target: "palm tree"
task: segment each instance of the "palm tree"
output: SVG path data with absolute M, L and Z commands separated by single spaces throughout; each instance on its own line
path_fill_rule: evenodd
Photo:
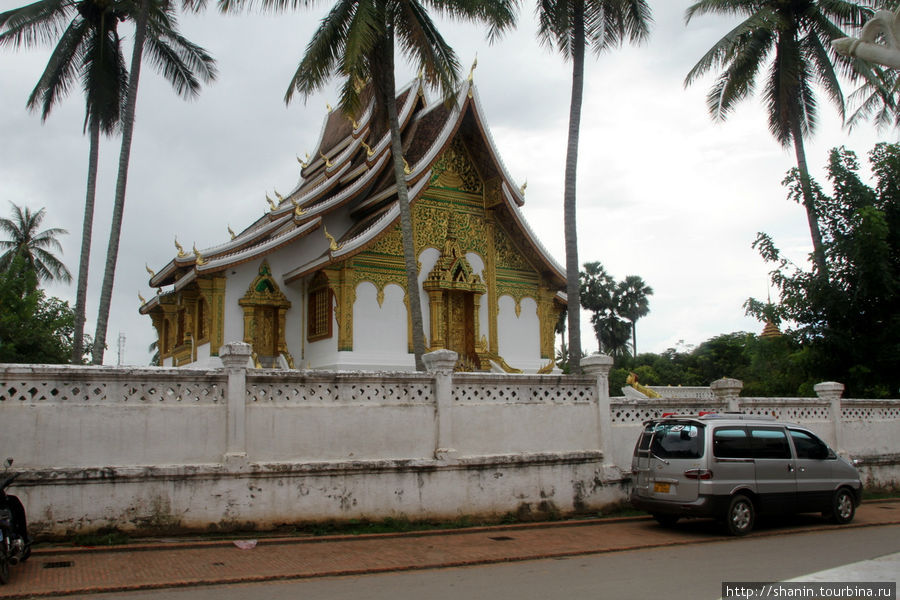
M 5 44 L 31 46 L 44 39 L 57 39 L 57 43 L 45 70 L 28 99 L 27 108 L 34 110 L 40 108 L 42 121 L 46 120 L 55 105 L 61 101 L 76 80 L 81 80 L 86 102 L 84 129 L 88 131 L 90 142 L 87 183 L 76 296 L 72 363 L 82 363 L 86 301 L 96 187 L 100 133 L 111 136 L 116 130 L 124 101 L 127 73 L 117 28 L 121 14 L 112 3 L 86 0 L 74 3 L 57 0 L 40 0 L 35 3 L 0 14 L 0 46 Z M 70 21 L 65 31 L 60 33 L 57 23 Z
M 216 78 L 215 61 L 205 50 L 186 39 L 178 31 L 174 8 L 168 0 L 137 0 L 136 5 L 130 2 L 124 4 L 129 7 L 128 18 L 135 23 L 135 33 L 126 98 L 125 110 L 122 119 L 122 143 L 120 153 L 112 219 L 92 355 L 92 364 L 102 364 L 105 347 L 105 341 L 121 231 L 138 88 L 144 50 L 148 52 L 152 64 L 172 85 L 177 94 L 187 99 L 198 96 L 201 87 L 198 77 L 208 83 Z M 186 0 L 185 5 L 190 8 L 202 6 L 202 0 Z
M 306 98 L 321 89 L 334 77 L 343 79 L 340 109 L 351 116 L 360 110 L 362 83 L 371 81 L 375 99 L 374 128 L 390 131 L 394 179 L 397 191 L 411 321 L 416 370 L 424 371 L 425 338 L 419 293 L 418 270 L 413 241 L 412 223 L 395 95 L 395 43 L 406 58 L 418 66 L 428 84 L 437 87 L 446 99 L 452 97 L 459 84 L 459 63 L 455 53 L 443 38 L 428 14 L 429 8 L 455 18 L 484 22 L 490 26 L 489 37 L 494 38 L 514 22 L 516 0 L 337 0 L 313 36 L 285 94 L 285 102 L 289 103 L 296 92 Z M 282 10 L 289 6 L 312 6 L 315 0 L 260 0 L 264 9 Z M 241 0 L 221 0 L 220 5 L 226 11 L 248 3 Z
M 24 261 L 24 268 L 34 275 L 35 285 L 41 281 L 61 281 L 65 283 L 71 282 L 71 275 L 65 266 L 53 251 L 63 252 L 57 237 L 69 233 L 63 228 L 52 228 L 38 231 L 45 216 L 44 207 L 33 214 L 29 208 L 10 203 L 12 210 L 12 219 L 0 218 L 0 230 L 10 237 L 5 240 L 0 240 L 0 249 L 3 253 L 0 257 L 0 272 L 8 272 L 18 262 Z
M 700 0 L 686 9 L 686 24 L 697 14 L 744 15 L 745 19 L 722 38 L 700 59 L 686 76 L 686 86 L 713 69 L 723 69 L 707 96 L 707 107 L 716 121 L 725 120 L 736 104 L 754 91 L 757 73 L 768 63 L 768 72 L 763 94 L 769 117 L 769 131 L 784 148 L 793 145 L 801 180 L 803 202 L 807 215 L 812 240 L 814 265 L 820 275 L 827 276 L 825 251 L 814 203 L 803 140 L 814 131 L 817 115 L 817 104 L 813 89 L 814 82 L 818 82 L 844 118 L 844 101 L 839 82 L 839 71 L 846 76 L 866 75 L 869 69 L 863 62 L 840 55 L 834 51 L 831 41 L 846 36 L 839 26 L 859 26 L 873 12 L 856 2 L 845 0 Z
M 641 277 L 634 275 L 630 275 L 618 284 L 617 289 L 618 306 L 617 312 L 631 323 L 632 343 L 633 356 L 637 357 L 636 340 L 636 321 L 649 313 L 649 296 L 653 295 L 653 289 L 645 283 Z
M 539 39 L 551 48 L 555 46 L 566 60 L 571 60 L 573 67 L 565 177 L 564 206 L 564 220 L 568 305 L 577 309 L 568 311 L 569 346 L 571 359 L 570 369 L 572 373 L 580 373 L 581 340 L 580 335 L 580 312 L 579 263 L 577 245 L 576 194 L 577 163 L 584 80 L 584 54 L 588 44 L 596 54 L 619 45 L 626 39 L 638 43 L 648 37 L 651 19 L 649 6 L 646 0 L 538 0 Z

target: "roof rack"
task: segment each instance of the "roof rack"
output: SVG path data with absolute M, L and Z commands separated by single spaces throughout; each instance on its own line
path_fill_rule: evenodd
M 699 413 L 695 414 L 664 413 L 658 418 L 673 418 L 671 419 L 685 418 L 709 420 L 716 419 L 751 420 L 776 421 L 775 417 L 771 415 L 766 415 L 750 414 L 734 412 L 725 412 L 721 413 L 700 411 Z

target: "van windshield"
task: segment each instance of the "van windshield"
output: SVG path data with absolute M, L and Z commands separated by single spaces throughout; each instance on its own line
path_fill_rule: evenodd
M 644 453 L 648 450 L 657 457 L 667 459 L 677 458 L 688 459 L 702 458 L 704 451 L 703 425 L 689 422 L 651 422 L 646 424 L 636 449 L 637 453 Z

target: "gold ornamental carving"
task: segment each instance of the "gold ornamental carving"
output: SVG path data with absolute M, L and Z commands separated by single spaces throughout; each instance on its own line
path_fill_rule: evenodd
M 457 137 L 437 160 L 432 169 L 430 184 L 436 187 L 479 194 L 484 190 L 481 178 L 461 140 Z
M 277 285 L 267 261 L 263 261 L 256 278 L 252 282 L 243 298 L 238 301 L 244 312 L 244 341 L 252 345 L 255 352 L 261 357 L 273 358 L 286 351 L 285 328 L 286 312 L 292 305 Z

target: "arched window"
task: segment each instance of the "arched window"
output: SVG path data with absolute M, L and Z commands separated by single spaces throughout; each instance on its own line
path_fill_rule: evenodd
M 328 285 L 328 280 L 324 273 L 319 272 L 311 281 L 308 296 L 308 341 L 312 342 L 332 337 L 332 322 L 333 318 L 332 311 L 331 291 Z

